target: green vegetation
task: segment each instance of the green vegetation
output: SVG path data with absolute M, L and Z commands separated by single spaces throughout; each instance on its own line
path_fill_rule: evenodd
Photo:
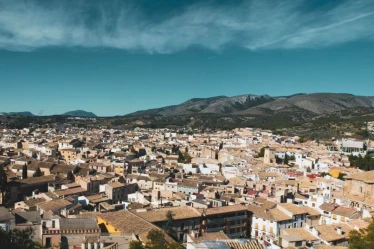
M 370 156 L 369 152 L 368 154 L 366 154 L 364 158 L 361 155 L 357 156 L 350 155 L 349 158 L 349 159 L 351 166 L 358 168 L 365 171 L 374 170 L 374 159 Z
M 304 143 L 310 140 L 311 140 L 311 138 L 307 136 L 301 136 L 298 140 L 299 143 Z
M 191 157 L 188 153 L 183 153 L 179 151 L 179 155 L 178 162 L 181 163 L 190 163 L 192 158 Z
M 33 173 L 33 177 L 39 177 L 43 175 L 39 167 L 38 167 L 34 174 Z
M 175 238 L 176 236 L 175 230 L 173 229 L 173 225 L 174 217 L 173 219 L 174 214 L 169 210 L 166 215 L 165 225 L 164 226 L 164 230 L 171 236 Z
M 364 229 L 356 230 L 352 230 L 349 234 L 349 249 L 361 249 L 374 248 L 374 217 L 372 217 L 372 220 L 368 227 Z
M 258 157 L 264 157 L 265 149 L 269 147 L 262 147 L 260 150 L 260 151 L 257 156 Z
M 25 164 L 22 169 L 22 179 L 26 179 L 27 177 L 27 165 Z
M 183 249 L 184 247 L 179 244 L 175 242 L 167 242 L 164 237 L 164 233 L 162 231 L 158 230 L 152 230 L 148 232 L 147 236 L 147 240 L 144 245 L 142 242 L 138 241 L 131 241 L 130 244 L 129 249 Z
M 288 165 L 289 161 L 289 156 L 286 152 L 285 155 L 283 162 L 284 164 Z
M 6 231 L 0 227 L 0 234 L 1 248 L 12 249 L 40 249 L 43 247 L 38 243 L 33 240 L 34 236 L 34 232 L 33 232 L 32 228 L 20 229 L 14 229 L 7 231 Z
M 5 204 L 6 202 L 5 197 L 6 199 L 6 194 L 5 194 L 7 190 L 7 176 L 3 168 L 4 167 L 0 167 L 0 191 L 2 199 L 2 204 Z

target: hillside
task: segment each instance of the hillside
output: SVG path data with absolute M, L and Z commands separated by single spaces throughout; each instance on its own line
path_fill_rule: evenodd
M 275 100 L 267 95 L 241 95 L 232 97 L 220 96 L 208 98 L 197 98 L 191 99 L 181 104 L 159 108 L 141 111 L 129 114 L 131 116 L 161 115 L 164 116 L 185 115 L 196 114 L 234 114 L 252 107 L 260 105 Z
M 23 111 L 25 112 L 7 112 L 9 113 L 4 112 L 0 112 L 0 115 L 18 116 L 35 116 L 34 114 L 28 111 Z
M 73 111 L 70 111 L 63 114 L 62 115 L 66 116 L 83 117 L 97 117 L 93 112 L 89 112 L 81 110 L 77 110 Z
M 354 108 L 370 108 L 374 107 L 374 97 L 358 96 L 347 94 L 325 93 L 315 93 L 313 94 L 298 94 L 290 96 L 276 97 L 271 97 L 267 95 L 243 95 L 231 97 L 220 96 L 209 98 L 191 99 L 181 104 L 136 112 L 128 115 L 131 116 L 139 116 L 156 115 L 167 116 L 201 114 L 220 114 L 243 115 L 272 115 L 282 113 L 296 112 L 303 116 L 316 116 Z

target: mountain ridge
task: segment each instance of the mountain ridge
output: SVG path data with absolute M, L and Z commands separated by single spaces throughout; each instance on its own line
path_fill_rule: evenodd
M 89 112 L 82 110 L 74 110 L 76 111 L 72 111 L 66 112 L 63 114 L 62 115 L 66 116 L 83 117 L 98 117 L 93 112 Z
M 58 116 L 66 116 L 83 117 L 98 117 L 93 112 L 89 112 L 82 110 L 76 110 L 74 111 L 69 111 L 62 114 L 55 114 Z M 0 115 L 9 116 L 16 116 L 33 117 L 37 117 L 42 115 L 36 115 L 28 111 L 24 111 L 22 112 L 0 112 Z M 47 115 L 50 116 L 55 116 L 53 115 Z
M 221 114 L 244 115 L 264 115 L 274 113 L 289 112 L 294 109 L 300 112 L 304 112 L 316 116 L 352 108 L 374 108 L 374 96 L 360 96 L 344 93 L 300 93 L 287 96 L 272 97 L 268 95 L 259 95 L 247 94 L 230 97 L 223 96 L 219 96 L 207 98 L 194 98 L 186 101 L 180 104 L 138 111 L 124 116 L 144 116 L 151 115 L 170 116 L 181 115 L 204 114 Z

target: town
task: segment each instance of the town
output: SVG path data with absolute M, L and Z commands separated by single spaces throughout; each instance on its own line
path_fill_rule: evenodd
M 57 127 L 32 127 L 20 129 L 0 129 L 0 186 L 1 190 L 0 227 L 7 232 L 17 229 L 31 231 L 33 240 L 45 248 L 103 249 L 140 248 L 156 241 L 161 241 L 166 248 L 276 249 L 281 248 L 349 248 L 349 233 L 369 227 L 374 210 L 374 141 L 347 136 L 322 140 L 308 140 L 302 137 L 278 135 L 272 131 L 252 128 L 242 128 L 218 131 L 191 129 L 185 130 L 136 128 L 127 130 L 100 128 L 81 128 L 61 125 Z

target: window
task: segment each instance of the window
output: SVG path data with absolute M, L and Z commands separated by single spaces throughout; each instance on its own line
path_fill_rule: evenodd
M 52 221 L 52 228 L 55 228 L 55 221 Z
M 297 247 L 301 247 L 302 245 L 302 241 L 298 241 L 296 242 L 295 243 L 296 248 Z

